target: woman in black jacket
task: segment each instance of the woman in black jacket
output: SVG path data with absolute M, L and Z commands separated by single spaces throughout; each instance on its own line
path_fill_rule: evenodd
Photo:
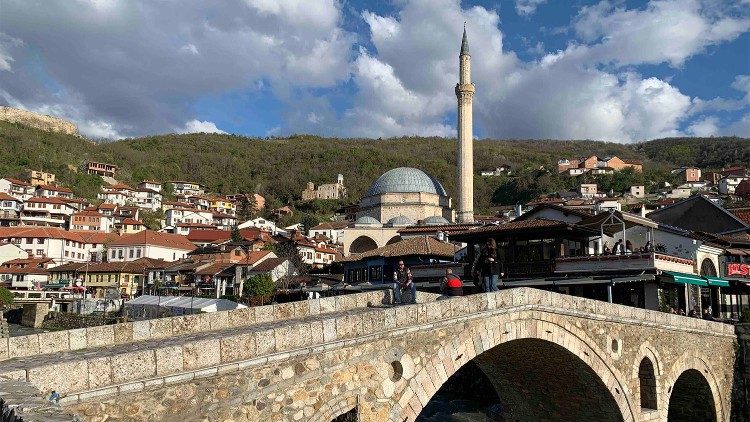
M 481 278 L 483 282 L 483 288 L 485 292 L 499 291 L 497 285 L 499 276 L 501 275 L 500 264 L 498 260 L 496 243 L 494 239 L 488 238 L 482 249 L 477 261 L 477 266 L 476 271 L 480 273 Z

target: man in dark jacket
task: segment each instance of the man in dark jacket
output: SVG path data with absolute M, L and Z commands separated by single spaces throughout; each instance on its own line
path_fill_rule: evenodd
M 399 304 L 402 302 L 402 291 L 409 289 L 412 297 L 412 303 L 416 303 L 416 287 L 412 279 L 412 274 L 409 268 L 405 266 L 403 261 L 399 259 L 398 265 L 393 275 L 394 284 L 392 282 L 392 288 L 394 295 L 394 303 Z

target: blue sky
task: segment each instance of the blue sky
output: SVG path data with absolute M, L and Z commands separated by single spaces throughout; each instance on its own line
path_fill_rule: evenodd
M 175 132 L 225 132 L 255 136 L 312 133 L 327 136 L 375 138 L 408 135 L 455 136 L 455 98 L 452 90 L 458 76 L 458 52 L 463 21 L 467 21 L 475 86 L 475 136 L 504 139 L 524 138 L 585 139 L 631 142 L 669 136 L 750 135 L 750 0 L 561 1 L 545 0 L 460 1 L 456 0 L 228 0 L 223 2 L 118 0 L 0 0 L 0 103 L 73 120 L 85 135 L 95 138 L 116 138 Z

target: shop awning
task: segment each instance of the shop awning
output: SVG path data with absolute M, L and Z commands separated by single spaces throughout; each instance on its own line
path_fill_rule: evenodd
M 664 271 L 662 274 L 671 278 L 673 282 L 681 284 L 689 284 L 701 286 L 709 286 L 705 279 L 700 276 L 689 274 L 676 272 L 672 272 Z
M 703 276 L 707 281 L 710 286 L 725 287 L 729 287 L 729 283 L 728 281 L 718 277 L 712 276 Z

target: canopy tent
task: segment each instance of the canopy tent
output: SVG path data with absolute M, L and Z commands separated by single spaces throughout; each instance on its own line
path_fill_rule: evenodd
M 213 312 L 245 308 L 247 306 L 225 299 L 200 298 L 188 296 L 163 296 L 143 295 L 124 303 L 125 307 L 129 314 L 136 318 L 146 317 L 151 318 L 162 315 L 165 311 L 173 315 L 194 314 L 205 312 Z
M 706 279 L 698 275 L 689 274 L 677 272 L 665 271 L 661 274 L 667 277 L 673 282 L 679 284 L 690 284 L 704 287 L 708 286 Z
M 613 210 L 608 212 L 604 212 L 579 222 L 577 226 L 593 229 L 597 229 L 600 233 L 598 252 L 603 254 L 603 239 L 604 235 L 612 236 L 616 233 L 621 233 L 623 247 L 627 242 L 625 231 L 630 228 L 638 226 L 648 228 L 648 240 L 653 242 L 653 230 L 659 227 L 658 223 L 654 221 L 635 214 Z
M 729 282 L 719 277 L 711 276 L 702 276 L 703 278 L 707 280 L 707 281 L 710 286 L 723 287 L 729 287 Z

